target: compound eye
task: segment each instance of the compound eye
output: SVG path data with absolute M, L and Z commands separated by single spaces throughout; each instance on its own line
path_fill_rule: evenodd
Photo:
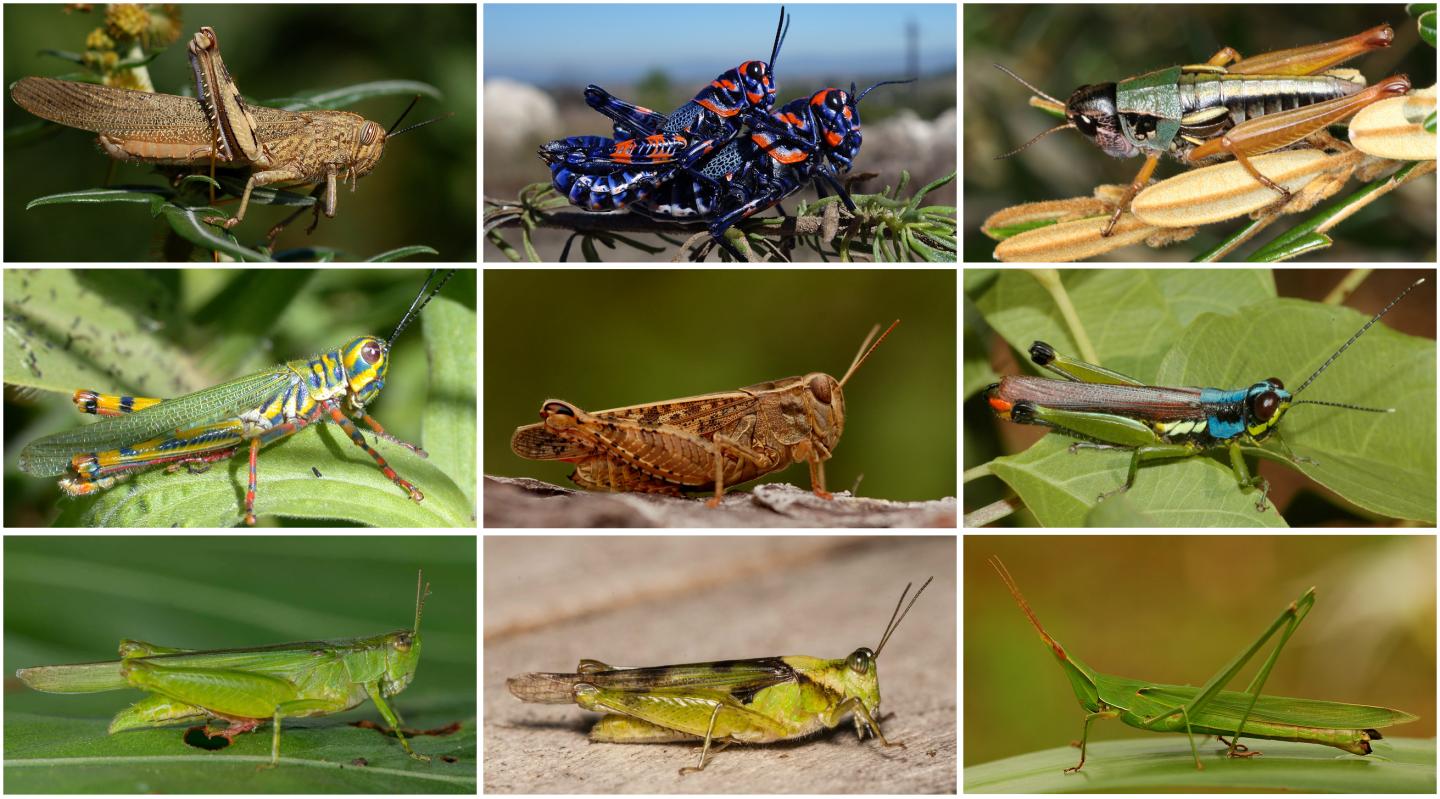
M 1275 377 L 1270 377 L 1264 381 L 1276 389 L 1283 389 L 1284 385 L 1280 379 Z
M 542 415 L 552 414 L 556 414 L 564 416 L 574 417 L 575 413 L 570 407 L 559 403 L 547 403 L 542 410 Z
M 373 365 L 379 362 L 383 356 L 383 349 L 379 342 L 373 339 L 368 341 L 362 346 L 361 353 L 361 358 L 368 364 Z
M 1279 398 L 1273 391 L 1266 391 L 1256 396 L 1251 403 L 1251 416 L 1260 422 L 1268 422 L 1274 415 L 1279 405 Z
M 766 65 L 762 62 L 748 62 L 745 68 L 745 73 L 750 79 L 758 81 L 763 80 L 766 74 Z
M 838 90 L 827 95 L 825 103 L 829 108 L 838 111 L 843 110 L 847 104 L 845 93 Z
M 829 405 L 833 399 L 832 395 L 830 382 L 828 378 L 822 375 L 815 375 L 809 382 L 809 392 L 824 404 Z
M 847 659 L 847 667 L 858 674 L 864 674 L 869 671 L 873 658 L 873 654 L 866 648 L 861 648 L 852 653 Z
M 1089 138 L 1093 138 L 1096 134 L 1098 130 L 1098 123 L 1091 117 L 1082 114 L 1074 117 L 1074 122 L 1078 130 L 1084 135 Z
M 362 127 L 360 138 L 361 143 L 367 145 L 371 144 L 377 139 L 378 133 L 378 127 L 375 123 L 367 121 Z
M 395 649 L 400 652 L 408 652 L 412 647 L 412 638 L 409 634 L 399 636 L 395 639 L 394 646 Z

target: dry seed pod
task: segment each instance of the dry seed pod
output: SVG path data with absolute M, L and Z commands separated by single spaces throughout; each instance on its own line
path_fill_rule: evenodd
M 1437 134 L 1426 131 L 1422 125 L 1424 119 L 1436 110 L 1436 90 L 1433 86 L 1402 97 L 1396 97 L 1381 101 L 1364 109 L 1351 120 L 1349 131 L 1350 142 L 1358 149 L 1370 155 L 1399 160 L 1436 160 Z
M 1019 234 L 999 243 L 994 252 L 994 257 L 1001 261 L 1044 262 L 1061 262 L 1076 261 L 1094 257 L 1146 240 L 1156 232 L 1156 227 L 1144 223 L 1131 214 L 1123 214 L 1110 237 L 1102 237 L 1101 232 L 1108 222 L 1108 217 L 1101 216 L 1053 225 Z
M 1189 171 L 1163 181 L 1142 191 L 1132 203 L 1132 211 L 1146 223 L 1163 227 L 1184 227 L 1206 224 L 1233 218 L 1273 205 L 1278 199 L 1277 193 L 1259 182 L 1238 162 L 1232 161 Z M 1292 192 L 1298 192 L 1318 176 L 1330 174 L 1348 165 L 1332 159 L 1346 159 L 1345 155 L 1331 156 L 1316 150 L 1293 150 L 1262 155 L 1248 159 L 1261 173 Z

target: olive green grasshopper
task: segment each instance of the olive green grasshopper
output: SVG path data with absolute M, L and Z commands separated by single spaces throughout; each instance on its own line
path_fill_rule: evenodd
M 718 505 L 725 486 L 752 480 L 802 461 L 808 464 L 813 493 L 828 500 L 832 496 L 825 488 L 824 461 L 830 458 L 843 430 L 845 418 L 843 386 L 900 321 L 896 320 L 877 340 L 878 325 L 871 330 L 841 380 L 820 372 L 763 382 L 732 391 L 654 402 L 588 413 L 569 402 L 552 398 L 541 405 L 540 422 L 516 428 L 510 441 L 513 453 L 529 460 L 563 460 L 577 465 L 570 479 L 586 489 L 683 495 L 681 491 L 713 489 L 712 507 Z
M 862 741 L 867 730 L 886 747 L 905 745 L 887 740 L 879 729 L 880 697 L 877 661 L 887 641 L 932 580 L 933 576 L 904 604 L 912 584 L 906 585 L 876 648 L 860 647 L 845 658 L 827 659 L 804 656 L 784 656 L 637 668 L 617 667 L 592 659 L 581 659 L 575 673 L 526 673 L 507 679 L 510 693 L 525 702 L 575 705 L 604 714 L 590 731 L 590 741 L 615 743 L 658 743 L 703 740 L 697 765 L 680 769 L 681 775 L 703 770 L 715 743 L 719 752 L 733 743 L 766 743 L 795 739 L 838 726 L 849 713 Z
M 429 587 L 418 574 L 414 627 L 366 637 L 209 650 L 187 650 L 126 639 L 119 643 L 120 660 L 19 669 L 16 676 L 32 689 L 49 693 L 90 693 L 134 687 L 150 694 L 114 716 L 107 733 L 190 722 L 226 721 L 229 726 L 212 734 L 231 742 L 238 735 L 256 729 L 268 719 L 273 722 L 271 765 L 278 764 L 282 718 L 321 716 L 348 710 L 370 698 L 405 750 L 414 759 L 428 762 L 430 757 L 414 752 L 401 731 L 402 721 L 386 700 L 404 690 L 414 678 L 421 652 L 420 622 Z
M 1371 741 L 1383 739 L 1377 728 L 1415 721 L 1417 716 L 1399 710 L 1337 702 L 1262 695 L 1264 684 L 1283 647 L 1315 603 L 1315 588 L 1309 589 L 1282 611 L 1270 626 L 1246 649 L 1200 687 L 1173 685 L 1102 674 L 1079 661 L 1047 633 L 999 558 L 992 556 L 989 561 L 1019 606 L 1062 667 L 1080 704 L 1087 712 L 1080 741 L 1080 762 L 1064 772 L 1078 772 L 1085 763 L 1087 737 L 1092 722 L 1098 719 L 1117 719 L 1129 726 L 1148 731 L 1186 733 L 1197 769 L 1203 769 L 1194 736 L 1214 736 L 1227 745 L 1226 755 L 1235 759 L 1262 754 L 1239 743 L 1240 737 L 1301 742 L 1331 746 L 1356 755 L 1372 754 Z M 1223 689 L 1277 632 L 1280 638 L 1243 693 Z

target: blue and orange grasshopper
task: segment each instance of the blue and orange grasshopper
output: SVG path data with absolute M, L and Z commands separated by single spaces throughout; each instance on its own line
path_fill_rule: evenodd
M 1243 456 L 1243 445 L 1257 445 L 1278 432 L 1278 423 L 1291 407 L 1308 404 L 1375 413 L 1394 412 L 1390 409 L 1324 401 L 1295 399 L 1339 357 L 1425 278 L 1413 283 L 1359 329 L 1293 391 L 1287 390 L 1280 378 L 1270 377 L 1236 389 L 1151 386 L 1126 375 L 1060 354 L 1043 341 L 1035 341 L 1028 350 L 1033 362 L 1064 379 L 1009 375 L 986 389 L 986 401 L 1000 418 L 1022 424 L 1044 425 L 1079 440 L 1069 447 L 1072 454 L 1080 449 L 1125 449 L 1132 453 L 1125 483 L 1099 496 L 1097 502 L 1132 488 L 1142 462 L 1191 457 L 1213 449 L 1227 448 L 1235 481 L 1242 491 L 1258 490 L 1257 511 L 1267 510 L 1268 481 L 1258 475 L 1252 476 Z M 1308 461 L 1290 452 L 1280 439 L 1287 458 L 1295 463 Z
M 60 477 L 60 489 L 72 496 L 83 496 L 107 489 L 139 472 L 160 466 L 198 470 L 233 456 L 248 442 L 249 472 L 244 504 L 244 523 L 255 525 L 258 451 L 264 446 L 316 423 L 333 422 L 373 458 L 383 474 L 417 503 L 425 499 L 421 491 L 404 479 L 365 440 L 354 420 L 362 421 L 373 434 L 426 458 L 426 452 L 389 434 L 365 409 L 385 385 L 390 350 L 398 337 L 455 272 L 451 270 L 430 288 L 438 270 L 432 272 L 389 338 L 361 336 L 309 358 L 295 360 L 203 390 L 172 399 L 112 395 L 81 389 L 71 397 L 80 412 L 109 417 L 95 424 L 38 439 L 24 447 L 17 459 L 20 470 L 36 477 Z

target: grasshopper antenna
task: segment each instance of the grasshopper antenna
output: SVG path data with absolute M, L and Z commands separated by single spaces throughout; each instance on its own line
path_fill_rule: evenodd
M 900 320 L 896 319 L 891 325 L 872 345 L 871 342 L 879 328 L 878 324 L 873 327 L 863 342 L 852 363 L 838 384 L 843 387 L 851 376 L 898 324 Z
M 778 59 L 778 54 L 788 33 L 789 23 L 790 20 L 786 17 L 784 5 L 781 9 L 780 19 L 777 25 L 776 36 L 772 48 L 772 52 L 769 64 L 772 78 L 774 74 L 775 64 Z
M 1007 68 L 999 64 L 992 64 L 997 68 L 1013 78 L 1035 94 L 1047 101 L 1053 108 L 1064 111 L 1065 104 L 1037 88 Z M 1041 132 L 1019 147 L 1007 153 L 995 157 L 996 160 L 1010 157 L 1022 151 L 1041 139 L 1062 130 L 1071 129 L 1075 127 L 1074 123 L 1068 122 L 1066 124 Z
M 417 103 L 421 96 L 417 94 L 412 99 L 410 103 L 387 132 L 386 135 L 387 139 L 445 119 L 453 115 L 453 111 L 434 118 L 420 122 L 400 130 L 396 132 L 396 129 Z
M 1353 344 L 1369 329 L 1415 288 L 1426 280 L 1422 277 L 1414 282 L 1371 319 L 1367 322 L 1338 349 L 1295 390 L 1294 395 L 1298 396 L 1307 387 L 1347 349 Z M 1295 401 L 1291 405 L 1314 404 L 1369 412 L 1386 413 L 1393 413 L 1395 409 L 1375 408 L 1323 401 Z
M 431 281 L 440 270 L 433 269 L 427 278 L 420 291 L 388 340 L 387 344 L 392 345 L 398 336 L 440 290 L 456 270 L 451 268 L 426 297 L 426 290 Z
M 913 583 L 907 583 L 881 639 L 874 651 L 873 659 L 877 660 L 888 640 L 900 623 L 908 613 L 925 589 L 933 580 L 933 576 L 929 578 L 913 596 L 903 612 L 900 611 L 900 607 L 903 603 Z
M 418 635 L 418 631 L 420 626 L 423 610 L 424 601 L 430 594 L 430 588 L 429 584 L 423 582 L 423 569 L 417 571 L 417 590 L 416 609 L 414 625 L 412 629 L 412 633 Z

